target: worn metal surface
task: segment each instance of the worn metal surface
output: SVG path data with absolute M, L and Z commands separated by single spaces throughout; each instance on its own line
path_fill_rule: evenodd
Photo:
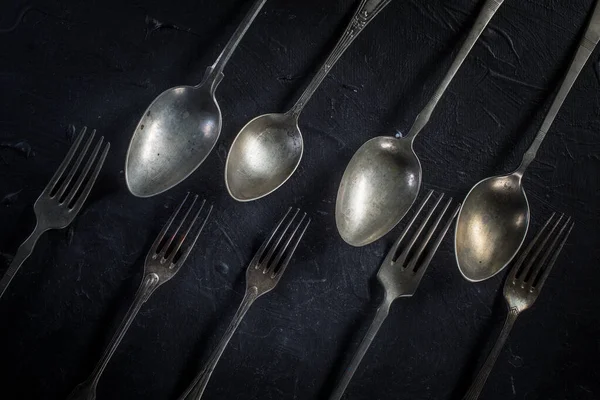
M 142 113 L 159 92 L 178 84 L 196 84 L 232 33 L 249 3 L 243 0 L 153 1 L 108 0 L 101 2 L 3 0 L 0 4 L 0 247 L 5 265 L 33 225 L 32 205 L 70 145 L 74 127 L 93 126 L 111 142 L 111 151 L 93 192 L 71 229 L 46 234 L 0 304 L 1 382 L 3 399 L 63 399 L 94 365 L 140 279 L 143 256 L 173 208 L 189 189 L 216 206 L 202 242 L 170 285 L 147 302 L 104 374 L 99 399 L 176 399 L 197 371 L 197 360 L 213 348 L 243 295 L 243 270 L 279 215 L 292 203 L 315 217 L 276 293 L 248 313 L 221 360 L 206 391 L 206 399 L 327 399 L 341 368 L 357 346 L 382 295 L 372 279 L 403 223 L 381 240 L 362 248 L 351 248 L 338 236 L 334 219 L 336 191 L 344 169 L 354 152 L 368 139 L 397 129 L 404 134 L 442 78 L 482 3 L 474 0 L 394 0 L 336 66 L 303 112 L 304 160 L 289 182 L 267 198 L 242 205 L 228 196 L 223 177 L 226 153 L 236 133 L 253 116 L 288 107 L 335 42 L 355 8 L 355 1 L 269 0 L 228 64 L 227 79 L 218 88 L 225 123 L 219 143 L 197 172 L 172 191 L 149 199 L 134 198 L 126 189 L 123 168 L 129 139 Z M 598 228 L 600 221 L 600 111 L 599 55 L 593 54 L 523 181 L 532 207 L 532 232 L 536 231 L 553 209 L 572 215 L 576 226 L 539 300 L 545 304 L 517 323 L 484 389 L 485 399 L 597 399 L 600 395 L 598 369 L 600 250 Z M 552 92 L 564 74 L 594 1 L 507 0 L 475 47 L 430 121 L 428 132 L 414 144 L 425 174 L 424 187 L 441 190 L 459 201 L 482 178 L 516 167 L 541 122 Z M 449 236 L 442 244 L 412 301 L 396 305 L 346 392 L 354 399 L 460 399 L 502 324 L 501 274 L 479 285 L 466 282 L 458 272 Z

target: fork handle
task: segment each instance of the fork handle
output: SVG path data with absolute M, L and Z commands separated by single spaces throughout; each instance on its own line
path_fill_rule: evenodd
M 247 289 L 244 297 L 232 321 L 220 341 L 217 347 L 212 353 L 207 363 L 198 374 L 191 385 L 178 400 L 198 400 L 201 398 L 213 372 L 220 358 L 231 338 L 237 329 L 242 320 L 251 306 L 258 297 L 258 289 L 253 286 Z
M 505 323 L 495 344 L 486 360 L 466 394 L 463 398 L 463 400 L 474 400 L 478 399 L 480 394 L 495 363 L 510 333 L 519 314 L 517 307 L 511 307 L 508 313 Z
M 343 374 L 332 394 L 329 400 L 340 400 L 342 397 L 349 383 L 370 346 L 383 323 L 389 314 L 391 303 L 386 297 L 379 307 L 369 328 L 358 348 L 349 365 Z
M 95 399 L 96 388 L 102 374 L 131 324 L 142 306 L 159 286 L 160 282 L 158 275 L 154 273 L 148 273 L 144 278 L 135 296 L 134 300 L 112 338 L 108 346 L 94 370 L 89 378 L 76 387 L 67 400 L 84 400 Z
M 33 231 L 30 235 L 19 247 L 8 269 L 5 273 L 0 281 L 0 299 L 1 299 L 12 280 L 24 262 L 32 253 L 36 243 L 39 238 L 47 229 L 37 223 Z

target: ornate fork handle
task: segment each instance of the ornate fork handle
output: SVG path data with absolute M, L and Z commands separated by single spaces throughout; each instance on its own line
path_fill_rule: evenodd
M 505 323 L 495 344 L 486 360 L 466 394 L 463 398 L 463 400 L 474 400 L 478 399 L 483 388 L 508 337 L 519 314 L 517 307 L 510 307 Z
M 22 265 L 32 253 L 36 243 L 40 237 L 47 229 L 36 222 L 36 225 L 33 231 L 30 235 L 19 247 L 8 269 L 2 277 L 0 281 L 0 298 L 2 297 L 12 280 L 19 270 Z
M 198 374 L 191 385 L 182 396 L 179 400 L 199 400 L 202 396 L 207 386 L 211 376 L 219 360 L 230 340 L 253 303 L 259 296 L 257 287 L 253 286 L 247 289 L 243 299 L 232 321 L 223 335 L 217 347 L 212 353 L 205 367 Z
M 389 4 L 391 0 L 362 0 L 351 21 L 334 48 L 326 60 L 298 100 L 289 112 L 294 116 L 298 117 L 305 105 L 307 103 L 328 73 L 354 40 L 360 33 L 377 15 L 381 11 Z
M 85 381 L 76 387 L 67 400 L 94 400 L 96 396 L 96 388 L 102 374 L 131 324 L 142 306 L 159 286 L 160 282 L 158 275 L 154 273 L 149 273 L 144 278 L 135 296 L 134 300 L 118 328 L 101 358 L 90 377 Z

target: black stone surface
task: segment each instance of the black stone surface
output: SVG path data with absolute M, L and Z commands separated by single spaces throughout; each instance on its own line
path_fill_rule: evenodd
M 142 262 L 151 242 L 185 192 L 192 191 L 214 202 L 215 214 L 183 270 L 145 305 L 108 367 L 99 386 L 98 399 L 176 399 L 220 337 L 243 295 L 245 266 L 271 226 L 290 204 L 307 209 L 315 220 L 278 288 L 257 302 L 233 338 L 209 384 L 205 399 L 326 399 L 336 378 L 364 333 L 382 294 L 373 277 L 384 255 L 404 224 L 376 243 L 359 249 L 346 245 L 337 234 L 334 220 L 335 194 L 346 163 L 365 140 L 381 134 L 405 133 L 445 72 L 483 2 L 474 0 L 395 0 L 362 34 L 331 72 L 300 118 L 306 152 L 297 173 L 285 186 L 265 199 L 243 205 L 228 197 L 222 174 L 227 151 L 236 133 L 253 116 L 290 107 L 342 31 L 357 1 L 269 0 L 230 61 L 217 94 L 225 118 L 221 139 L 202 167 L 179 187 L 155 198 L 139 199 L 128 194 L 124 182 L 124 158 L 135 123 L 152 99 L 169 86 L 199 83 L 206 66 L 212 63 L 249 6 L 250 0 L 143 1 L 1 0 L 0 11 L 0 262 L 6 265 L 33 225 L 32 205 L 66 153 L 74 132 L 84 125 L 97 128 L 113 145 L 100 179 L 81 214 L 70 228 L 45 234 L 0 303 L 0 399 L 62 399 L 91 372 L 141 279 Z M 600 202 L 600 55 L 596 51 L 577 82 L 524 181 L 532 208 L 532 234 L 553 210 L 573 215 L 576 227 L 535 307 L 520 318 L 482 394 L 484 399 L 600 399 L 599 355 Z M 469 57 L 415 146 L 424 167 L 424 187 L 442 190 L 460 200 L 479 179 L 515 168 L 538 128 L 553 91 L 567 67 L 595 1 L 591 0 L 507 0 Z M 494 340 L 506 313 L 500 291 L 504 274 L 477 285 L 466 282 L 457 270 L 449 234 L 414 297 L 398 301 L 347 391 L 348 399 L 459 399 Z

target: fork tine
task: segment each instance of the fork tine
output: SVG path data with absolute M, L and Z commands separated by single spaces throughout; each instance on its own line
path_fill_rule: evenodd
M 296 208 L 296 212 L 292 216 L 287 224 L 283 230 L 278 236 L 276 243 L 270 246 L 270 248 L 267 254 L 262 261 L 263 265 L 265 265 L 264 273 L 268 273 L 268 267 L 273 256 L 278 247 L 288 231 L 291 225 L 296 218 L 300 210 Z
M 420 258 L 440 224 L 452 202 L 450 197 L 441 211 L 421 242 L 417 252 L 413 255 L 407 268 L 413 269 L 416 272 L 422 270 L 423 274 L 427 268 L 429 263 L 428 259 L 429 255 L 433 256 L 437 250 L 439 243 L 436 246 L 437 238 L 434 247 L 430 250 L 426 258 L 423 263 L 419 263 Z M 431 215 L 437 209 L 441 199 L 441 197 L 429 214 Z M 438 237 L 440 244 L 446 232 L 443 230 L 441 237 Z M 427 223 L 426 221 L 422 224 L 423 228 Z M 450 222 L 453 220 L 453 217 Z
M 512 268 L 506 281 L 506 285 L 510 284 L 510 282 L 515 281 L 517 278 L 522 276 L 521 272 L 522 266 L 525 260 L 540 238 L 545 232 L 549 225 L 553 220 L 555 216 L 553 212 L 544 225 L 535 236 L 533 239 L 522 253 Z
M 56 198 L 60 200 L 68 189 L 68 187 L 80 166 L 82 161 L 86 155 L 96 134 L 96 130 L 94 129 L 89 136 L 74 163 L 71 167 L 65 179 L 61 184 L 56 194 Z M 102 142 L 103 138 L 99 141 Z
M 81 193 L 77 199 L 73 204 L 71 208 L 74 212 L 78 212 L 87 198 L 95 182 L 104 163 L 110 148 L 110 144 L 111 143 L 107 142 L 101 155 L 98 160 L 94 169 L 90 175 L 86 184 L 81 191 Z M 72 199 L 67 205 L 68 205 L 74 200 Z
M 259 249 L 256 253 L 251 262 L 258 269 L 260 259 L 262 258 L 262 255 L 269 244 L 279 229 L 290 213 L 293 207 L 289 207 L 287 212 L 275 227 L 269 236 L 263 243 Z
M 179 258 L 176 265 L 181 266 L 185 261 L 190 253 L 192 249 L 195 245 L 209 218 L 212 211 L 212 205 L 208 208 L 208 212 L 200 224 L 195 236 L 187 246 L 184 251 Z M 194 226 L 195 226 L 201 212 L 205 206 L 206 200 L 203 200 L 199 210 L 197 212 L 185 233 L 178 242 L 170 257 L 170 262 L 174 262 L 173 261 L 177 253 L 180 249 L 189 233 Z
M 294 253 L 312 220 L 309 218 L 301 231 L 298 235 L 289 251 L 281 264 L 277 270 L 273 269 L 272 277 L 281 277 L 288 265 Z M 290 244 L 292 240 L 296 235 L 296 233 L 302 224 L 306 216 L 305 212 L 293 233 L 288 239 L 285 245 L 281 250 L 276 258 L 274 264 L 279 262 L 281 258 Z
M 520 276 L 522 282 L 528 282 L 532 275 L 531 272 L 533 267 L 537 260 L 539 255 L 545 247 L 550 238 L 552 237 L 556 229 L 561 222 L 564 216 L 565 215 L 561 214 L 556 222 L 552 226 L 550 230 L 542 239 L 542 241 L 539 246 L 536 247 L 531 257 L 524 268 Z
M 287 239 L 285 243 L 279 250 L 272 262 L 266 262 L 265 273 L 272 273 L 272 276 L 275 276 L 275 273 L 281 269 L 277 269 L 277 266 L 284 254 L 287 248 L 299 229 L 307 215 L 308 214 L 304 213 L 303 214 L 299 221 Z M 294 220 L 290 221 L 290 224 L 295 220 L 296 214 Z M 273 251 L 275 250 L 276 246 L 273 246 Z
M 574 223 L 571 223 L 571 218 L 569 217 L 556 236 L 547 250 L 545 254 L 532 275 L 531 286 L 536 289 L 541 290 L 555 262 L 562 250 L 573 228 Z M 560 244 L 556 248 L 558 241 L 562 237 Z M 552 255 L 549 262 L 547 264 L 547 259 Z M 544 266 L 545 264 L 545 268 L 541 268 Z
M 173 233 L 169 235 L 168 241 L 164 244 L 160 250 L 159 255 L 162 259 L 166 260 L 172 254 L 171 247 L 172 244 L 179 232 L 182 227 L 186 221 L 198 198 L 198 195 L 195 195 L 190 206 L 187 209 L 184 215 L 181 219 L 178 226 Z
M 423 209 L 434 193 L 433 190 L 430 190 L 427 195 L 410 221 L 406 226 L 399 237 L 393 245 L 388 254 L 389 260 L 390 262 L 394 260 L 397 252 L 400 245 L 403 241 L 413 224 L 420 214 Z
M 97 156 L 104 139 L 102 136 L 91 153 L 88 161 L 84 167 L 78 178 L 67 197 L 64 201 L 65 204 L 69 205 L 73 200 L 78 192 L 79 188 L 88 174 L 91 167 Z M 62 193 L 57 197 L 60 199 L 64 193 L 67 188 L 65 185 L 64 188 L 61 188 Z M 78 162 L 76 166 L 70 174 L 69 180 L 72 178 L 71 173 L 74 174 L 75 170 L 79 165 Z M 84 151 L 87 152 L 87 146 Z M 89 142 L 85 144 L 88 146 Z M 86 154 L 83 151 L 82 154 Z M 79 163 L 82 160 L 78 160 Z
M 444 192 L 438 198 L 433 206 L 425 218 L 417 229 L 417 231 L 411 238 L 407 246 L 403 250 L 399 257 L 406 256 L 411 250 L 417 240 L 418 240 L 429 221 L 433 214 L 444 197 Z
M 72 145 L 64 159 L 44 190 L 44 194 L 50 195 L 50 193 L 54 192 L 55 186 L 62 176 L 65 170 L 71 161 L 83 139 L 87 130 L 87 127 L 83 127 L 76 140 Z
M 165 237 L 166 233 L 172 224 L 174 220 L 179 213 L 185 203 L 186 203 L 189 196 L 189 191 L 183 200 L 179 205 L 175 211 L 164 226 L 153 243 L 150 250 L 149 255 L 152 255 L 152 258 L 156 258 L 158 253 L 158 248 L 161 243 Z

